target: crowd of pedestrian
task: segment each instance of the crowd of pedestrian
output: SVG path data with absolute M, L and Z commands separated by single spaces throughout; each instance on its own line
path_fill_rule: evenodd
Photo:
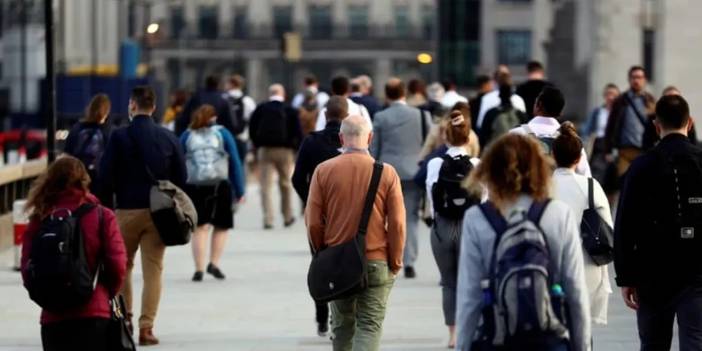
M 507 66 L 499 66 L 492 76 L 478 76 L 476 96 L 462 97 L 452 79 L 439 83 L 391 78 L 384 82 L 384 102 L 374 97 L 374 85 L 369 76 L 332 78 L 328 95 L 313 75 L 304 78 L 304 88 L 289 100 L 284 85 L 271 83 L 266 100 L 257 103 L 245 93 L 244 78 L 207 76 L 203 89 L 191 95 L 177 90 L 160 120 L 155 117 L 156 97 L 151 87 L 134 87 L 129 100 L 129 125 L 119 128 L 109 127 L 110 99 L 97 94 L 86 108 L 85 118 L 72 128 L 61 156 L 34 185 L 27 205 L 32 217 L 23 247 L 22 274 L 31 298 L 43 308 L 41 335 L 45 350 L 108 350 L 118 296 L 124 296 L 124 324 L 130 334 L 137 330 L 139 345 L 158 345 L 154 331 L 162 290 L 163 260 L 167 246 L 191 243 L 195 270 L 191 281 L 202 282 L 206 273 L 220 280 L 227 278 L 220 263 L 238 206 L 244 203 L 248 172 L 258 177 L 263 215 L 262 229 L 276 227 L 273 184 L 277 180 L 283 228 L 295 224 L 293 189 L 301 199 L 312 258 L 308 283 L 315 307 L 317 334 L 331 337 L 334 350 L 378 350 L 389 296 L 397 278 L 416 279 L 420 225 L 430 226 L 432 252 L 440 274 L 444 322 L 448 330 L 448 348 L 459 350 L 591 350 L 593 324 L 608 324 L 608 298 L 612 291 L 608 267 L 612 261 L 625 304 L 636 310 L 642 350 L 670 350 L 674 318 L 678 320 L 681 350 L 702 350 L 701 266 L 695 260 L 702 247 L 702 151 L 698 146 L 688 105 L 678 88 L 669 86 L 657 101 L 647 90 L 645 68 L 635 65 L 628 71 L 629 89 L 622 93 L 614 83 L 604 86 L 603 103 L 585 117 L 579 130 L 563 118 L 567 101 L 556 83 L 547 80 L 544 65 L 533 60 L 526 65 L 527 81 L 516 85 Z M 143 286 L 141 311 L 133 324 L 132 272 L 137 251 L 141 252 Z M 76 304 L 62 309 L 40 292 L 61 284 L 63 278 L 76 286 L 63 294 Z M 78 253 L 66 272 L 51 253 L 67 246 Z M 163 220 L 184 224 L 183 236 L 163 229 Z

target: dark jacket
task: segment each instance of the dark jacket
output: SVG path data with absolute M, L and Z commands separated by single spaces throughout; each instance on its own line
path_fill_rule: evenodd
M 103 150 L 106 149 L 112 130 L 111 124 L 109 122 L 102 124 L 87 122 L 79 122 L 74 124 L 67 137 L 64 145 L 63 152 L 77 158 L 82 151 L 83 145 L 79 145 L 79 135 L 83 130 L 90 129 L 99 129 L 103 135 Z M 110 198 L 104 194 L 100 193 L 102 188 L 99 183 L 100 178 L 99 169 L 92 170 L 87 169 L 91 178 L 90 191 L 105 205 L 112 208 L 112 202 Z M 85 168 L 89 168 L 87 164 Z
M 440 102 L 430 100 L 417 108 L 421 109 L 421 110 L 429 112 L 432 116 L 433 120 L 434 119 L 438 117 L 443 117 L 443 115 L 447 112 L 446 110 Z
M 116 209 L 142 209 L 149 208 L 149 195 L 152 181 L 146 170 L 146 161 L 154 177 L 159 180 L 169 180 L 177 186 L 182 188 L 185 183 L 187 173 L 182 149 L 178 140 L 173 133 L 155 123 L 150 116 L 134 116 L 131 123 L 127 126 L 114 131 L 102 159 L 100 170 L 102 177 L 101 184 L 106 194 L 116 194 Z
M 207 104 L 211 105 L 215 108 L 217 115 L 217 124 L 221 125 L 235 135 L 234 127 L 232 121 L 232 117 L 229 103 L 226 99 L 224 93 L 218 90 L 202 90 L 192 96 L 185 106 L 182 113 L 177 117 L 175 125 L 175 133 L 179 136 L 188 128 L 194 111 L 201 106 Z
M 474 129 L 476 133 L 480 131 L 478 130 L 477 129 L 477 120 L 479 113 L 483 96 L 486 94 L 484 93 L 478 93 L 478 94 L 469 100 L 469 104 L 471 116 L 471 125 L 473 129 Z
M 354 102 L 363 106 L 368 110 L 371 119 L 373 119 L 375 114 L 382 109 L 382 107 L 376 98 L 370 95 L 361 95 L 359 96 L 351 96 L 350 99 Z
M 545 86 L 552 86 L 552 83 L 544 80 L 533 79 L 525 82 L 519 85 L 516 90 L 515 93 L 521 97 L 524 101 L 526 109 L 526 113 L 530 119 L 531 118 L 534 117 L 533 112 L 533 108 L 536 100 L 539 95 Z
M 303 137 L 297 110 L 279 101 L 270 100 L 266 102 L 259 104 L 252 114 L 249 125 L 250 137 L 253 144 L 256 148 L 263 147 L 287 147 L 297 150 Z M 268 139 L 265 133 L 261 133 L 259 129 L 262 128 L 267 115 L 279 115 L 283 112 L 287 119 L 287 123 L 285 127 L 287 135 L 284 141 L 272 141 Z
M 121 288 L 125 278 L 127 257 L 125 246 L 114 213 L 108 209 L 103 208 L 103 214 L 102 233 L 99 232 L 99 218 L 97 210 L 90 211 L 82 217 L 80 225 L 82 230 L 86 258 L 88 265 L 93 271 L 97 269 L 98 264 L 102 264 L 103 270 L 100 274 L 97 285 L 91 298 L 85 305 L 60 313 L 54 313 L 43 310 L 41 314 L 41 324 L 47 324 L 65 320 L 95 318 L 111 318 L 109 300 L 117 294 Z M 54 207 L 74 210 L 84 203 L 98 204 L 98 200 L 92 195 L 77 189 L 64 190 Z M 31 220 L 26 233 L 23 237 L 22 256 L 21 262 L 23 281 L 27 280 L 27 270 L 34 237 L 40 226 L 39 220 Z
M 681 239 L 681 225 L 675 223 L 678 202 L 672 172 L 665 164 L 664 159 L 672 159 L 673 155 L 681 154 L 692 155 L 702 166 L 702 148 L 692 144 L 681 133 L 665 136 L 657 146 L 634 161 L 625 176 L 616 218 L 614 238 L 616 282 L 620 286 L 655 288 L 654 290 L 672 292 L 694 281 L 702 284 L 702 265 L 699 260 L 700 249 L 702 242 L 702 234 L 695 231 L 695 239 Z M 680 194 L 685 202 L 693 195 Z M 702 222 L 702 218 L 696 218 L 697 223 Z
M 298 153 L 295 169 L 292 178 L 292 183 L 295 190 L 302 200 L 306 203 L 308 196 L 311 181 L 314 171 L 319 164 L 340 154 L 341 142 L 339 137 L 340 123 L 336 121 L 330 121 L 326 125 L 324 130 L 312 133 L 304 139 Z
M 620 140 L 627 108 L 630 106 L 626 98 L 628 91 L 621 94 L 614 102 L 609 117 L 606 129 L 605 142 L 605 149 L 608 154 L 614 149 L 620 147 Z M 643 141 L 645 151 L 653 146 L 653 140 L 656 135 L 655 128 L 652 122 L 655 117 L 655 99 L 649 92 L 644 92 L 645 105 L 647 111 L 643 117 L 647 119 Z

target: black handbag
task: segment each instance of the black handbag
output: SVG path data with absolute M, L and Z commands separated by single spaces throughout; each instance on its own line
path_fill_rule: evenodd
M 584 248 L 595 264 L 599 266 L 605 265 L 612 262 L 614 254 L 613 247 L 613 230 L 601 217 L 595 207 L 594 201 L 593 178 L 588 178 L 588 195 L 589 207 L 583 213 L 581 224 L 581 236 Z
M 127 324 L 126 315 L 127 315 L 123 297 L 122 295 L 119 295 L 110 301 L 111 316 L 108 327 L 108 341 L 107 343 L 109 351 L 136 351 L 136 345 L 133 339 Z
M 367 262 L 365 252 L 366 243 L 365 243 L 368 224 L 382 174 L 383 166 L 381 162 L 376 161 L 374 165 L 370 185 L 367 193 L 360 223 L 356 236 L 351 240 L 345 243 L 320 249 L 314 253 L 308 272 L 308 286 L 310 294 L 316 302 L 327 302 L 345 298 L 363 290 L 367 287 Z
M 197 213 L 191 199 L 186 194 L 183 190 L 168 180 L 158 180 L 154 175 L 142 154 L 138 152 L 137 156 L 143 163 L 147 174 L 151 183 L 150 193 L 149 197 L 151 218 L 157 230 L 162 241 L 165 246 L 175 246 L 188 244 L 190 240 L 197 223 Z M 137 138 L 130 134 L 128 128 L 127 132 L 132 142 L 136 148 L 143 150 L 139 144 Z

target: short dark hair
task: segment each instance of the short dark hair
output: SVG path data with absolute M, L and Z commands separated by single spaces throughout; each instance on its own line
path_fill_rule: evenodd
M 606 84 L 604 89 L 605 91 L 610 89 L 614 89 L 618 91 L 619 91 L 619 87 L 615 84 L 613 83 L 609 83 L 607 84 Z
M 641 71 L 643 72 L 645 77 L 647 76 L 647 73 L 644 67 L 639 65 L 633 65 L 635 66 L 631 66 L 628 72 L 628 77 L 630 78 L 633 73 L 637 71 Z
M 348 106 L 347 99 L 341 96 L 333 96 L 327 101 L 325 116 L 327 120 L 333 120 L 340 121 L 348 116 Z
M 133 88 L 131 93 L 130 98 L 137 106 L 138 109 L 143 110 L 151 110 L 155 108 L 156 99 L 155 94 L 152 88 L 148 86 L 138 86 Z
M 539 71 L 544 71 L 544 66 L 538 61 L 534 61 L 536 60 L 532 61 L 529 61 L 527 64 L 526 68 L 528 73 L 531 73 Z
M 386 97 L 390 100 L 398 100 L 405 96 L 405 90 L 404 83 L 400 79 L 394 78 L 388 81 L 385 86 L 385 93 Z
M 240 75 L 239 74 L 235 74 L 229 77 L 229 83 L 232 87 L 239 88 L 243 88 L 245 83 L 245 79 Z
M 317 78 L 313 75 L 309 75 L 304 78 L 304 82 L 305 86 L 313 85 L 314 84 L 318 83 L 318 82 Z
M 559 117 L 561 114 L 565 105 L 565 99 L 562 93 L 559 89 L 552 86 L 546 86 L 539 95 L 536 100 L 535 106 L 540 106 L 544 114 L 548 117 Z
M 490 83 L 491 79 L 488 75 L 478 75 L 476 79 L 478 87 L 482 86 L 488 83 Z
M 513 84 L 512 77 L 510 73 L 508 72 L 499 72 L 496 76 L 496 81 L 498 85 L 499 86 L 503 86 L 507 85 L 508 86 L 512 86 Z
M 686 100 L 682 96 L 676 95 L 668 95 L 660 98 L 656 105 L 656 119 L 663 128 L 670 129 L 679 129 L 685 126 L 690 118 L 689 106 Z
M 333 95 L 346 95 L 349 91 L 350 87 L 350 83 L 348 78 L 344 76 L 338 76 L 334 78 L 333 78 L 331 82 L 331 90 Z
M 361 84 L 355 80 L 350 83 L 350 89 L 352 93 L 356 93 L 361 91 Z
M 445 90 L 448 91 L 454 89 L 456 86 L 455 80 L 452 78 L 446 78 L 441 83 Z
M 218 77 L 214 75 L 210 75 L 205 78 L 205 88 L 209 90 L 215 90 L 219 88 L 220 81 L 219 77 Z
M 407 89 L 410 94 L 418 94 L 418 93 L 426 96 L 426 85 L 424 81 L 420 79 L 413 79 L 408 82 L 408 84 Z

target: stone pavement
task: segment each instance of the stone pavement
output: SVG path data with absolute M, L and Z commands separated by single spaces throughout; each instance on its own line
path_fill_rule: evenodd
M 237 225 L 232 234 L 221 266 L 228 278 L 221 282 L 207 276 L 204 282 L 197 284 L 190 281 L 193 265 L 189 247 L 176 247 L 167 249 L 164 280 L 165 286 L 155 332 L 163 343 L 148 350 L 226 350 L 243 351 L 266 350 L 331 350 L 330 342 L 315 335 L 314 308 L 306 289 L 306 273 L 309 260 L 309 252 L 302 218 L 289 230 L 281 229 L 282 225 L 271 231 L 262 231 L 262 218 L 257 190 L 252 186 L 249 190 L 248 201 L 236 216 Z M 429 351 L 446 349 L 446 333 L 441 312 L 439 277 L 429 245 L 429 232 L 422 224 L 420 254 L 417 268 L 418 280 L 399 279 L 391 294 L 381 350 L 416 350 Z M 11 264 L 12 252 L 2 252 L 0 258 L 0 351 L 40 350 L 38 317 L 39 311 L 26 295 L 18 274 L 7 269 Z M 637 350 L 634 314 L 622 305 L 618 292 L 611 296 L 610 326 L 595 328 L 595 350 Z M 137 268 L 134 275 L 137 285 L 135 291 L 140 292 L 141 273 Z M 140 298 L 136 295 L 136 307 Z

